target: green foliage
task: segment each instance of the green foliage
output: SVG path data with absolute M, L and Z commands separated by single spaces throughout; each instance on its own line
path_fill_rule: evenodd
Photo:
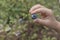
M 52 9 L 54 12 L 55 15 L 59 15 L 60 16 L 60 7 L 59 7 L 59 4 L 57 0 L 0 0 L 0 24 L 2 24 L 4 26 L 4 32 L 5 30 L 8 30 L 8 27 L 11 27 L 11 31 L 7 34 L 7 37 L 12 36 L 14 37 L 13 35 L 15 34 L 15 32 L 19 30 L 22 34 L 20 35 L 22 37 L 21 40 L 37 40 L 38 38 L 37 38 L 38 37 L 38 34 L 37 33 L 34 33 L 34 32 L 39 30 L 39 28 L 36 28 L 40 26 L 34 25 L 33 33 L 30 34 L 27 36 L 27 33 L 24 32 L 26 30 L 28 31 L 28 27 L 31 27 L 29 26 L 30 24 L 26 22 L 31 22 L 32 26 L 33 24 L 32 24 L 33 23 L 31 19 L 31 15 L 29 14 L 29 10 L 32 6 L 36 4 L 41 4 L 45 6 L 48 8 Z M 23 19 L 25 19 L 25 21 L 24 24 L 20 24 L 20 22 L 18 21 L 19 20 L 19 17 L 23 16 Z M 46 37 L 43 37 L 43 40 L 50 40 L 50 37 L 47 38 Z M 3 35 L 0 37 L 1 38 L 1 40 L 4 40 L 4 38 L 6 35 L 3 36 Z M 43 33 L 45 33 L 44 31 Z M 5 27 L 7 27 L 5 28 Z M 43 36 L 45 36 L 43 35 Z M 14 40 L 16 40 L 14 39 Z M 51 40 L 53 40 L 51 39 Z M 37 26 L 37 27 L 36 27 Z M 42 30 L 43 31 L 43 30 Z M 2 37 L 2 38 L 1 37 Z M 19 37 L 20 38 L 20 37 Z M 11 39 L 10 39 L 11 40 Z M 12 39 L 13 40 L 13 39 Z

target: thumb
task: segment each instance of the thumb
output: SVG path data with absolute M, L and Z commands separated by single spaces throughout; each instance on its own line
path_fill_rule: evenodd
M 40 18 L 36 19 L 35 18 L 34 22 L 37 23 L 44 25 L 48 24 L 47 23 L 47 21 L 42 19 L 38 19 Z

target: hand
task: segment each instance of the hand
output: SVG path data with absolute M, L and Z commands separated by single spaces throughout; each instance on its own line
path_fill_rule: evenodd
M 53 14 L 53 11 L 52 10 L 45 7 L 39 4 L 38 4 L 34 6 L 30 9 L 29 13 L 30 12 L 32 14 L 37 13 L 41 14 L 41 19 L 38 18 L 34 20 L 34 22 L 47 26 L 52 27 L 50 28 L 55 28 L 55 27 L 58 23 L 55 18 Z

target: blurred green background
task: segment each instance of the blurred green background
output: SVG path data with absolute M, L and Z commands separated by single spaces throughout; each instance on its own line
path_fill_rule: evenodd
M 31 15 L 29 13 L 29 9 L 33 6 L 37 4 L 39 4 L 43 5 L 48 8 L 52 9 L 54 12 L 54 14 L 57 20 L 60 21 L 60 5 L 59 0 L 0 0 L 0 40 L 58 40 L 59 38 L 57 36 L 55 37 L 56 34 L 53 36 L 49 35 L 51 34 L 47 35 L 48 33 L 49 32 L 50 34 L 50 31 L 47 30 L 50 30 L 50 29 L 42 25 L 38 25 L 32 22 L 34 21 L 31 19 Z M 23 18 L 22 23 L 20 22 L 21 16 Z M 53 31 L 52 35 L 55 33 L 57 32 L 55 32 Z M 41 26 L 43 27 L 40 27 Z M 51 30 L 51 31 L 52 31 L 53 30 Z

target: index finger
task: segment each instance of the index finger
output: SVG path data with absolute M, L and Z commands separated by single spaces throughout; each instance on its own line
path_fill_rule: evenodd
M 36 9 L 44 7 L 45 6 L 43 6 L 39 4 L 38 4 L 34 6 L 30 9 L 29 13 L 30 12 L 31 12 L 35 10 Z
M 38 9 L 37 9 L 31 12 L 31 14 L 38 13 L 42 14 L 42 16 L 51 16 L 52 14 L 52 10 L 47 8 L 40 8 Z

